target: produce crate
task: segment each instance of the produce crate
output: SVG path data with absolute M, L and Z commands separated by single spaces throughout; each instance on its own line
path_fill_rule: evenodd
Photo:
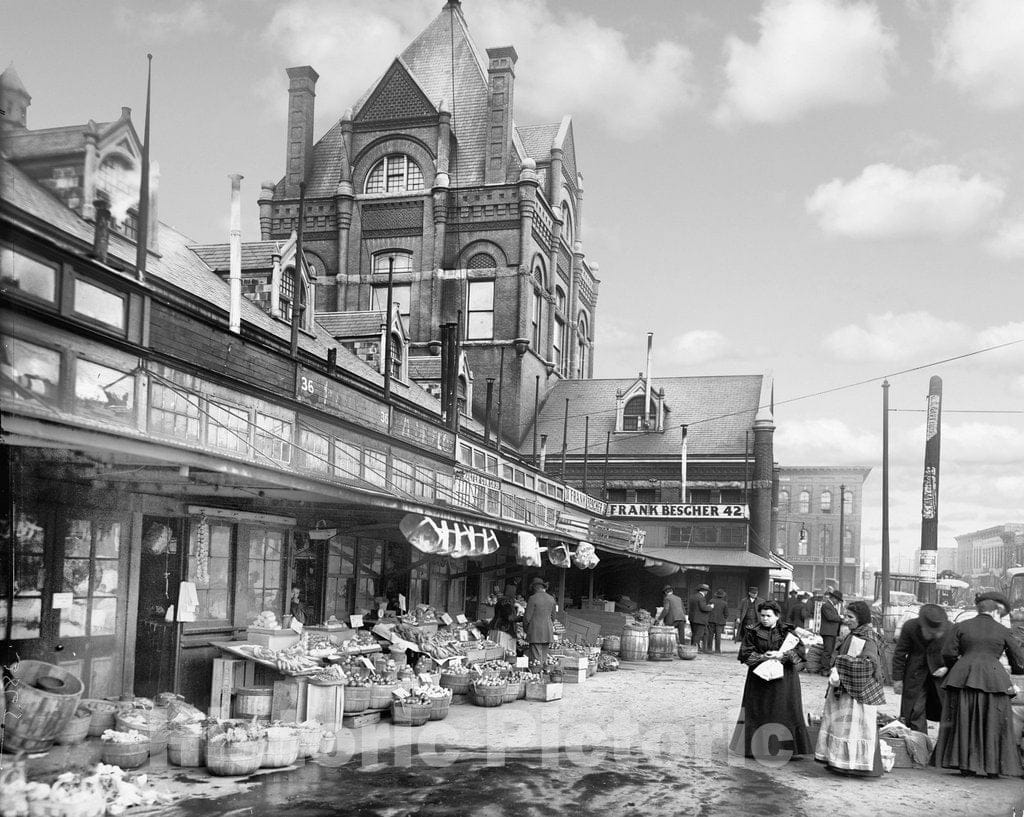
M 533 701 L 548 702 L 562 699 L 563 689 L 563 683 L 529 682 L 526 686 L 526 700 Z
M 253 628 L 248 628 L 247 633 L 247 642 L 275 650 L 281 650 L 296 644 L 299 640 L 299 634 L 290 629 L 273 630 Z
M 339 684 L 326 686 L 309 683 L 306 689 L 306 720 L 317 720 L 328 730 L 334 731 L 341 725 L 344 714 L 344 707 L 345 685 Z
M 307 720 L 307 695 L 308 679 L 303 677 L 291 677 L 284 680 L 274 682 L 271 715 L 271 720 L 289 723 L 297 723 Z
M 211 694 L 211 701 L 208 713 L 210 717 L 226 719 L 231 717 L 232 697 L 235 689 L 240 687 L 251 686 L 255 683 L 255 663 L 244 659 L 214 659 L 212 663 Z
M 563 679 L 563 683 L 570 684 L 581 684 L 585 682 L 588 676 L 588 667 L 586 664 L 578 669 L 563 669 L 562 675 Z
M 588 664 L 588 657 L 581 655 L 562 655 L 558 657 L 559 663 L 563 671 L 568 670 L 573 670 L 586 669 Z
M 880 740 L 886 742 L 892 750 L 895 756 L 894 768 L 915 768 L 920 769 L 925 767 L 914 762 L 907 749 L 905 740 L 899 736 L 880 735 Z
M 382 715 L 382 711 L 367 711 L 362 713 L 351 715 L 345 715 L 342 720 L 342 725 L 346 728 L 360 728 L 381 722 Z

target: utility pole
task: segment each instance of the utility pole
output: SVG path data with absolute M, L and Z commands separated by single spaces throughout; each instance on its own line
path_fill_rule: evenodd
M 843 577 L 844 553 L 845 524 L 844 520 L 845 516 L 845 485 L 840 484 L 840 517 L 839 532 L 838 555 L 839 559 L 838 576 L 838 584 L 840 592 L 844 592 Z
M 882 539 L 881 562 L 881 602 L 884 616 L 889 605 L 890 557 L 889 524 L 889 386 L 888 380 L 884 380 L 882 385 L 883 393 L 882 463 L 882 506 L 881 511 Z

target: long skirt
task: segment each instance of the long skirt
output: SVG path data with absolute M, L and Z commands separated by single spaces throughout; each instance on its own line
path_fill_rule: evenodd
M 938 738 L 932 762 L 937 766 L 982 774 L 1000 774 L 1010 776 L 1021 776 L 1022 770 L 1013 733 L 1011 699 L 1005 694 L 990 693 L 970 688 L 946 688 L 946 707 L 943 711 Z
M 767 762 L 787 761 L 791 756 L 806 755 L 813 751 L 805 721 L 799 676 L 792 664 L 785 664 L 783 677 L 770 681 L 765 681 L 748 668 L 739 718 L 729 745 L 730 752 Z
M 883 773 L 877 729 L 877 706 L 860 703 L 844 691 L 837 700 L 830 688 L 826 696 L 820 729 L 814 755 L 816 760 L 825 762 L 831 769 L 862 776 L 879 776 Z

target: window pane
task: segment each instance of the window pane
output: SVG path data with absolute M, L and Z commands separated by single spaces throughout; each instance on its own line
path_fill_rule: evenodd
M 392 286 L 393 294 L 393 302 L 398 305 L 399 314 L 404 318 L 408 318 L 410 314 L 411 296 L 411 284 L 397 284 Z M 388 288 L 384 286 L 375 286 L 372 293 L 373 299 L 371 309 L 383 312 L 387 309 Z
M 83 597 L 88 595 L 91 571 L 89 559 L 74 559 L 66 558 L 63 563 L 63 577 L 62 592 L 71 592 L 78 597 Z
M 132 374 L 116 370 L 90 361 L 79 359 L 76 366 L 75 393 L 76 410 L 103 419 L 124 422 L 130 421 L 134 410 L 134 394 L 135 380 Z
M 297 464 L 302 467 L 315 472 L 324 473 L 329 473 L 330 469 L 329 448 L 329 439 L 325 436 L 306 429 L 300 429 L 298 435 L 298 449 Z
M 248 410 L 241 408 L 209 401 L 207 423 L 207 441 L 208 445 L 227 451 L 242 454 L 248 450 L 249 428 L 249 415 Z
M 335 439 L 335 455 L 334 460 L 335 476 L 344 479 L 358 479 L 361 474 L 361 451 L 353 445 Z
M 275 461 L 286 463 L 291 461 L 292 424 L 288 421 L 268 416 L 257 412 L 255 416 L 255 449 Z
M 387 483 L 386 476 L 386 466 L 387 458 L 385 454 L 379 452 L 369 451 L 364 451 L 365 479 L 372 484 L 381 487 L 385 487 Z
M 101 558 L 118 558 L 121 534 L 121 523 L 117 522 L 110 523 L 97 523 L 95 535 L 95 556 Z
M 2 340 L 3 348 L 3 357 L 0 361 L 0 372 L 4 376 L 0 380 L 0 395 L 6 399 L 31 400 L 41 399 L 51 403 L 57 403 L 60 395 L 60 379 L 61 357 L 58 351 L 46 348 L 17 339 L 5 336 Z
M 87 633 L 88 598 L 74 599 L 72 606 L 61 610 L 60 636 L 65 637 L 84 637 Z
M 5 293 L 16 292 L 30 295 L 52 303 L 55 301 L 56 285 L 56 265 L 49 265 L 24 254 L 9 244 L 0 244 L 0 287 Z
M 168 386 L 151 381 L 149 393 L 149 430 L 154 433 L 158 433 L 189 441 L 198 441 L 200 437 L 200 411 L 198 398 L 183 393 Z
M 493 337 L 493 316 L 489 313 L 471 313 L 468 319 L 467 336 L 470 339 L 487 339 Z
M 119 562 L 115 559 L 99 559 L 94 562 L 93 595 L 100 596 L 109 596 L 116 595 L 119 583 Z
M 92 600 L 91 618 L 89 628 L 91 636 L 105 636 L 114 635 L 116 628 L 116 598 L 101 598 Z
M 491 310 L 493 307 L 493 289 L 494 285 L 493 281 L 480 281 L 469 283 L 469 310 Z
M 68 521 L 68 532 L 65 537 L 64 556 L 69 557 L 89 558 L 91 550 L 91 522 L 87 520 L 73 520 Z
M 123 329 L 125 325 L 125 300 L 123 296 L 108 291 L 79 278 L 74 284 L 74 309 L 77 313 L 104 323 L 119 329 Z

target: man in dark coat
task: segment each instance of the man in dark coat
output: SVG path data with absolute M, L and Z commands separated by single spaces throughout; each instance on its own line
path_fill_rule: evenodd
M 677 644 L 685 644 L 685 632 L 686 616 L 681 598 L 674 593 L 674 589 L 670 586 L 665 586 L 662 610 L 655 622 L 657 624 L 662 623 L 667 626 L 674 626 L 677 630 Z
M 709 615 L 706 638 L 706 652 L 710 652 L 714 649 L 715 654 L 721 654 L 721 634 L 728 617 L 728 610 L 726 594 L 723 589 L 718 589 L 710 602 L 712 609 Z
M 527 602 L 526 609 L 523 620 L 528 646 L 528 657 L 530 664 L 538 664 L 543 668 L 549 646 L 553 639 L 553 619 L 556 608 L 556 600 L 546 592 L 547 583 L 538 576 L 531 581 L 530 586 L 533 591 Z
M 805 628 L 808 612 L 805 602 L 807 597 L 806 594 L 800 594 L 795 602 L 792 603 L 789 609 L 786 623 L 787 623 L 799 628 Z
M 836 604 L 843 601 L 842 593 L 837 589 L 829 589 L 825 594 L 824 600 L 821 606 L 819 634 L 823 640 L 821 664 L 823 668 L 820 674 L 828 676 L 830 674 L 831 660 L 842 620 Z
M 699 652 L 704 652 L 704 635 L 712 608 L 707 599 L 710 589 L 707 584 L 700 584 L 695 593 L 689 598 L 689 616 L 691 631 L 691 645 L 697 647 Z
M 892 674 L 895 694 L 902 693 L 899 719 L 913 730 L 927 734 L 927 721 L 940 721 L 944 694 L 942 687 L 942 678 L 947 672 L 942 655 L 943 640 L 949 628 L 949 621 L 945 610 L 938 604 L 923 604 L 917 618 L 904 624 L 895 648 L 892 661 Z
M 759 588 L 751 585 L 748 589 L 748 595 L 741 602 L 739 608 L 738 617 L 736 623 L 736 641 L 742 641 L 742 633 L 745 628 L 749 626 L 756 626 L 759 622 L 759 616 L 756 608 L 765 600 L 759 596 Z
M 798 590 L 790 590 L 787 598 L 782 606 L 782 616 L 781 620 L 784 624 L 789 621 L 790 614 L 793 608 L 798 602 Z

